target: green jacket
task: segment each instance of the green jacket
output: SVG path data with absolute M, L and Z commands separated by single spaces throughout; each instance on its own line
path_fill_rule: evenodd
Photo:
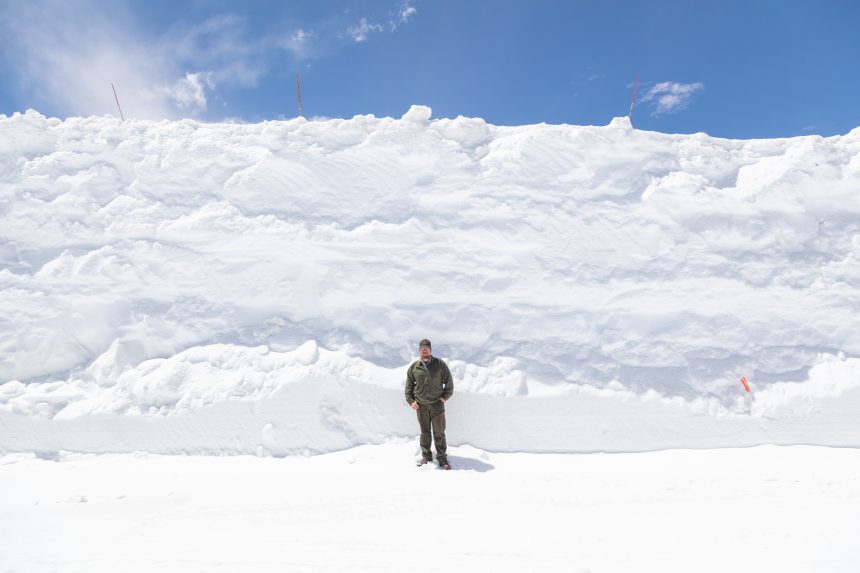
M 453 393 L 453 379 L 446 363 L 440 359 L 431 356 L 429 364 L 425 365 L 419 358 L 408 367 L 405 388 L 405 395 L 407 402 L 411 405 L 415 400 L 420 404 L 428 405 L 437 402 L 440 398 L 449 399 Z

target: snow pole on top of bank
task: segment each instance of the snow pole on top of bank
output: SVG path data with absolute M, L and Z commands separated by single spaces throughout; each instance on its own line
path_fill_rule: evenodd
M 115 97 L 116 103 L 120 113 L 122 121 L 124 121 L 124 115 L 121 108 L 115 87 L 113 83 L 111 83 L 112 89 Z
M 297 80 L 297 88 L 298 106 L 299 116 L 303 118 L 303 111 L 301 97 L 301 87 L 300 76 L 297 72 L 296 76 Z
M 639 77 L 637 76 L 635 80 L 633 93 L 631 101 L 630 108 L 628 114 L 628 118 L 632 120 L 632 113 L 635 101 L 635 99 L 638 87 Z

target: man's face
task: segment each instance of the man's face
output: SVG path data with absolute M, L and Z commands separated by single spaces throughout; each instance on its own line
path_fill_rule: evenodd
M 431 355 L 431 348 L 426 346 L 420 346 L 419 349 L 419 354 L 422 360 L 424 360 L 428 359 Z

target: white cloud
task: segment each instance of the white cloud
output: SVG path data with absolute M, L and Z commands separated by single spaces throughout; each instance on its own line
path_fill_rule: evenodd
M 244 40 L 243 20 L 234 16 L 215 17 L 192 27 L 175 27 L 166 35 L 158 37 L 145 36 L 127 3 L 117 2 L 108 4 L 79 0 L 72 4 L 50 0 L 0 5 L 0 44 L 29 107 L 60 116 L 118 114 L 110 85 L 114 83 L 126 118 L 169 119 L 199 115 L 207 110 L 209 99 L 216 87 L 234 85 L 253 87 L 266 70 L 260 56 L 262 45 Z
M 179 79 L 171 86 L 155 86 L 151 93 L 155 97 L 164 97 L 180 109 L 201 112 L 205 112 L 208 104 L 206 93 L 207 88 L 211 90 L 215 88 L 211 72 L 203 73 L 186 73 L 185 78 Z
M 375 32 L 380 32 L 384 30 L 383 26 L 378 24 L 370 23 L 367 19 L 363 17 L 358 24 L 349 28 L 348 32 L 355 42 L 363 42 L 367 40 L 370 33 Z
M 32 0 L 12 3 L 0 1 L 0 57 L 6 60 L 9 73 L 3 80 L 15 84 L 27 106 L 58 116 L 118 114 L 111 87 L 113 82 L 126 117 L 144 119 L 171 119 L 202 115 L 217 109 L 213 102 L 224 104 L 217 91 L 233 87 L 254 88 L 269 71 L 275 57 L 285 54 L 295 63 L 333 53 L 345 45 L 367 41 L 372 34 L 390 30 L 372 17 L 365 17 L 349 28 L 341 15 L 312 28 L 292 26 L 286 37 L 269 36 L 253 37 L 243 16 L 221 14 L 193 24 L 174 24 L 167 32 L 146 30 L 137 14 L 140 6 L 133 0 L 118 0 L 108 3 L 97 0 Z M 391 31 L 415 18 L 414 0 L 399 0 L 388 16 Z
M 400 4 L 394 17 L 390 23 L 391 32 L 395 30 L 401 25 L 408 23 L 415 15 L 417 13 L 417 9 L 411 5 L 410 1 L 405 1 Z
M 111 9 L 112 23 L 106 13 L 95 10 L 93 4 L 81 3 L 72 8 L 59 2 L 32 2 L 20 4 L 13 10 L 8 3 L 0 14 L 0 30 L 8 62 L 24 92 L 28 93 L 28 105 L 38 109 L 46 105 L 50 110 L 41 110 L 64 115 L 81 115 L 117 113 L 110 84 L 115 83 L 124 111 L 132 117 L 164 117 L 170 112 L 167 103 L 158 101 L 136 102 L 131 94 L 149 86 L 145 78 L 158 77 L 157 71 L 145 54 L 134 49 L 135 39 L 133 35 L 123 38 L 115 32 L 129 16 L 118 6 Z
M 579 73 L 575 78 L 570 81 L 570 84 L 575 86 L 586 85 L 595 81 L 602 79 L 606 77 L 606 73 Z
M 641 101 L 650 103 L 653 109 L 652 115 L 658 115 L 676 112 L 686 108 L 690 103 L 694 95 L 698 92 L 704 89 L 704 84 L 699 83 L 661 82 L 652 87 L 643 97 Z
M 399 26 L 409 23 L 414 18 L 417 13 L 417 9 L 413 6 L 412 0 L 401 0 L 393 11 L 389 13 L 388 31 L 392 32 L 396 31 Z M 358 24 L 349 27 L 347 31 L 350 37 L 356 42 L 362 42 L 367 41 L 370 34 L 385 31 L 385 26 L 369 21 L 366 17 L 362 17 Z
M 263 41 L 252 41 L 247 39 L 245 20 L 235 15 L 228 14 L 211 17 L 199 24 L 186 28 L 178 28 L 158 41 L 163 61 L 172 60 L 180 62 L 185 68 L 207 69 L 211 71 L 211 81 L 220 85 L 236 85 L 244 87 L 255 87 L 267 70 L 263 56 L 267 49 Z
M 281 40 L 278 44 L 281 48 L 287 51 L 297 60 L 303 60 L 307 59 L 313 55 L 313 46 L 312 42 L 316 34 L 311 31 L 307 31 L 302 28 L 299 28 L 291 33 L 288 38 Z

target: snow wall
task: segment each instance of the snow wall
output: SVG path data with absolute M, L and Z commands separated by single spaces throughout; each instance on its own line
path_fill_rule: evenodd
M 860 129 L 843 136 L 741 141 L 637 131 L 623 117 L 602 128 L 558 125 L 499 127 L 471 118 L 432 120 L 429 108 L 415 106 L 400 120 L 362 115 L 349 120 L 267 122 L 253 125 L 126 121 L 105 117 L 52 119 L 31 111 L 0 120 L 0 451 L 147 451 L 163 453 L 311 454 L 416 435 L 416 423 L 402 396 L 403 375 L 419 339 L 427 336 L 454 371 L 457 390 L 449 408 L 449 442 L 502 451 L 632 451 L 676 447 L 718 447 L 767 443 L 860 446 L 860 338 L 855 327 L 860 291 Z M 743 391 L 740 376 L 746 376 L 754 392 Z

